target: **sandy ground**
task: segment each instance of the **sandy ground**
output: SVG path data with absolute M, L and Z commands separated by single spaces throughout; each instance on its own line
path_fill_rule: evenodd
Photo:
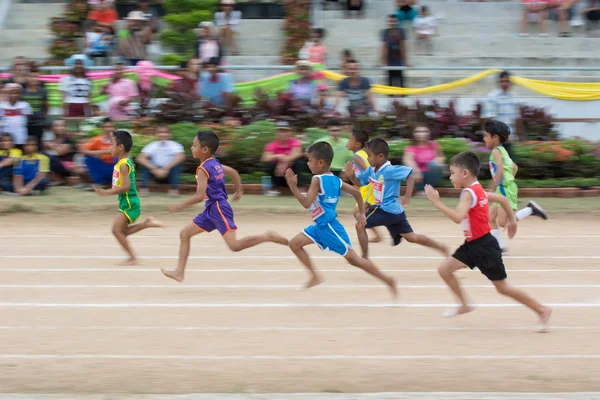
M 72 216 L 16 215 L 3 216 L 1 237 L 3 250 L 0 256 L 0 393 L 150 394 L 154 393 L 355 392 L 600 392 L 600 345 L 598 341 L 600 301 L 600 216 L 558 216 L 546 222 L 534 218 L 523 222 L 505 260 L 511 282 L 555 307 L 552 333 L 536 335 L 536 315 L 500 296 L 478 271 L 460 271 L 461 282 L 479 310 L 456 320 L 439 316 L 455 302 L 434 269 L 442 259 L 433 251 L 406 243 L 393 248 L 389 241 L 371 246 L 375 263 L 398 279 L 401 296 L 395 305 L 384 287 L 369 276 L 353 269 L 341 258 L 313 247 L 310 251 L 327 282 L 307 292 L 297 290 L 308 276 L 288 248 L 269 244 L 238 253 L 229 252 L 218 234 L 203 234 L 195 238 L 186 282 L 179 285 L 163 277 L 158 268 L 175 266 L 178 250 L 178 232 L 190 216 L 168 217 L 169 228 L 142 232 L 131 239 L 143 263 L 134 267 L 115 266 L 124 256 L 110 233 L 111 213 Z M 308 216 L 276 215 L 265 219 L 245 212 L 237 221 L 240 236 L 274 229 L 291 238 L 310 222 Z M 417 232 L 430 235 L 455 247 L 462 242 L 460 229 L 442 218 L 415 217 L 410 221 Z M 352 228 L 352 220 L 345 215 L 341 222 Z

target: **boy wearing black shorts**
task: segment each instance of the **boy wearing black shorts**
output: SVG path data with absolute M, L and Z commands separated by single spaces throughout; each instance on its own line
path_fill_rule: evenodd
M 455 188 L 463 188 L 460 197 L 460 202 L 455 210 L 444 205 L 440 200 L 439 194 L 431 185 L 426 185 L 425 190 L 430 202 L 447 217 L 458 224 L 462 224 L 464 234 L 466 239 L 463 245 L 459 247 L 453 255 L 445 260 L 438 268 L 439 274 L 459 300 L 461 305 L 457 309 L 445 314 L 448 318 L 473 311 L 474 307 L 468 305 L 464 294 L 457 279 L 454 275 L 455 271 L 467 267 L 472 269 L 476 267 L 492 282 L 499 293 L 512 298 L 533 310 L 539 315 L 542 325 L 540 332 L 546 332 L 548 321 L 552 312 L 552 308 L 542 305 L 523 291 L 508 284 L 506 280 L 507 276 L 502 257 L 502 253 L 497 240 L 491 235 L 488 214 L 488 208 L 489 202 L 499 203 L 508 218 L 508 235 L 511 239 L 515 236 L 517 228 L 517 221 L 509 203 L 504 196 L 494 193 L 486 193 L 477 179 L 480 163 L 478 156 L 474 152 L 467 151 L 457 155 L 450 161 L 450 179 Z

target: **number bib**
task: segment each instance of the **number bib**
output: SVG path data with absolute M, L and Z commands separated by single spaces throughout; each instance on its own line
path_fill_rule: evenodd
M 465 238 L 471 238 L 472 236 L 472 232 L 470 222 L 468 218 L 469 217 L 467 217 L 462 220 L 461 224 Z
M 325 211 L 319 203 L 315 201 L 310 205 L 309 210 L 311 214 L 312 219 L 315 220 L 325 214 Z
M 121 186 L 120 177 L 120 171 L 115 168 L 116 169 L 113 169 L 112 183 L 112 187 L 115 188 Z
M 371 183 L 373 190 L 375 205 L 379 205 L 381 204 L 383 199 L 384 187 L 385 187 L 384 183 L 379 182 L 371 178 L 369 178 L 369 182 Z

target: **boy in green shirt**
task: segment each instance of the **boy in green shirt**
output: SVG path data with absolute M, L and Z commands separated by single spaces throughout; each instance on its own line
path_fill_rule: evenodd
M 141 204 L 138 195 L 135 183 L 135 167 L 129 156 L 133 143 L 130 133 L 124 130 L 118 130 L 113 133 L 110 150 L 113 157 L 118 157 L 118 161 L 114 167 L 111 189 L 102 189 L 94 184 L 94 191 L 100 195 L 104 196 L 117 194 L 119 202 L 119 212 L 114 220 L 112 231 L 119 243 L 127 253 L 130 258 L 121 265 L 133 265 L 137 264 L 137 259 L 128 242 L 127 237 L 144 229 L 156 227 L 164 227 L 165 225 L 151 217 L 146 218 L 144 222 L 132 225 L 139 218 L 141 211 Z
M 353 153 L 347 149 L 348 138 L 341 137 L 342 129 L 341 123 L 337 120 L 332 120 L 328 122 L 328 135 L 316 140 L 315 143 L 320 142 L 325 142 L 331 145 L 334 153 L 333 161 L 331 162 L 330 169 L 333 174 L 339 177 L 340 173 L 344 171 L 345 164 L 353 158 Z

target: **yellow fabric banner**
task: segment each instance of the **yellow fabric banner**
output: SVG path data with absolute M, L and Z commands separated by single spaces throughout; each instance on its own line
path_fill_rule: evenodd
M 571 101 L 585 101 L 600 100 L 600 83 L 559 82 L 536 80 L 516 76 L 512 76 L 511 81 L 515 84 L 544 95 L 559 99 Z M 468 85 L 478 81 L 492 74 L 498 73 L 501 71 L 490 69 L 479 73 L 472 76 L 447 83 L 423 88 L 401 88 L 382 85 L 372 85 L 374 93 L 385 95 L 418 95 L 442 92 L 454 89 Z M 347 76 L 328 70 L 324 70 L 320 72 L 328 79 L 335 81 L 340 81 Z

